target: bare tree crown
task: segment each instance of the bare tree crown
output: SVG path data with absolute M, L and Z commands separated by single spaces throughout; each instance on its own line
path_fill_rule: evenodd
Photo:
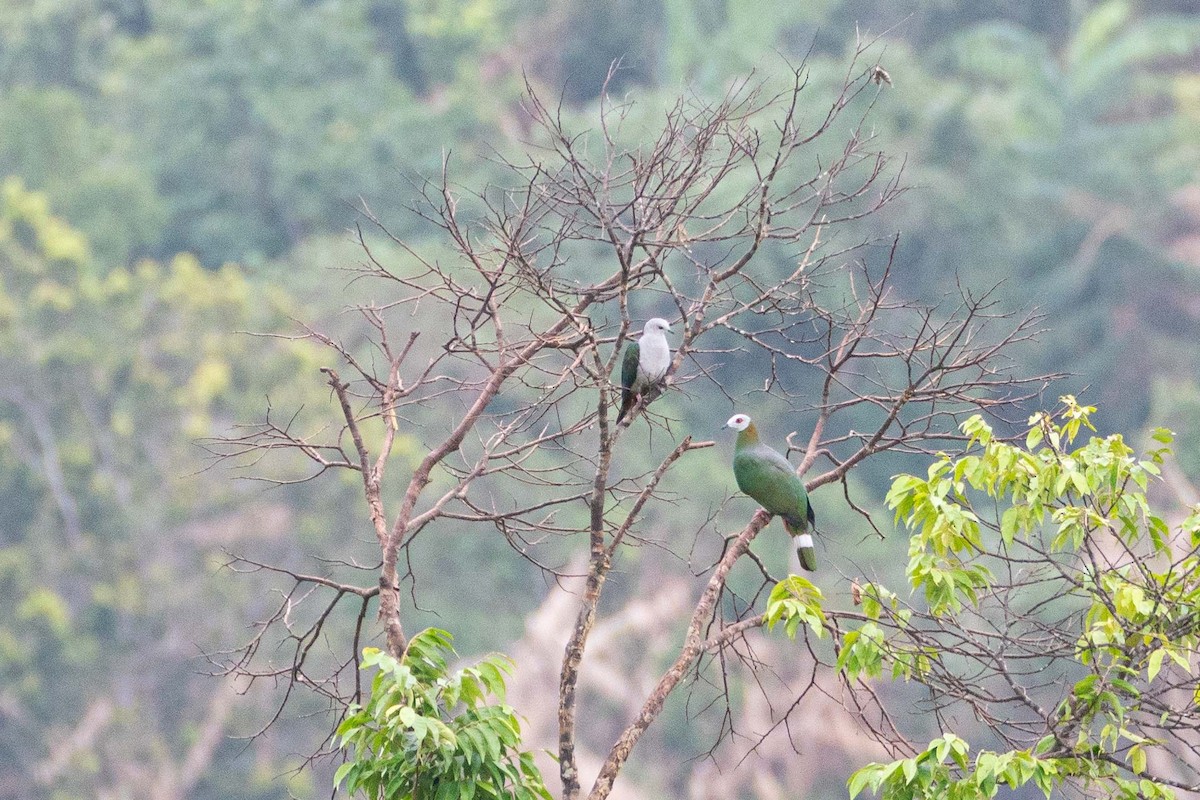
M 283 571 L 293 586 L 250 643 L 221 662 L 228 673 L 316 689 L 340 709 L 361 698 L 356 658 L 377 617 L 389 653 L 399 658 L 409 641 L 402 607 L 413 576 L 406 555 L 415 540 L 453 529 L 503 537 L 517 553 L 551 572 L 562 567 L 538 562 L 539 544 L 561 536 L 587 555 L 578 613 L 562 657 L 558 695 L 561 796 L 573 800 L 583 791 L 576 750 L 579 716 L 578 687 L 606 578 L 651 511 L 672 501 L 662 487 L 675 470 L 696 470 L 709 441 L 675 433 L 686 424 L 671 396 L 732 399 L 752 385 L 766 403 L 801 410 L 808 435 L 788 440 L 810 489 L 838 482 L 854 508 L 846 475 L 864 460 L 888 451 L 928 452 L 951 437 L 964 413 L 1002 407 L 1035 394 L 1044 382 L 1012 375 L 1004 353 L 1037 333 L 1035 319 L 1007 319 L 988 297 L 957 288 L 948 306 L 924 307 L 893 287 L 892 261 L 898 238 L 877 242 L 858 224 L 902 194 L 898 169 L 874 144 L 863 123 L 879 87 L 875 69 L 854 62 L 829 101 L 810 88 L 803 64 L 777 92 L 767 80 L 734 85 L 719 103 L 684 97 L 664 113 L 658 133 L 625 145 L 636 106 L 605 97 L 597 129 L 579 134 L 531 89 L 524 109 L 535 125 L 537 146 L 525 160 L 505 162 L 510 183 L 473 194 L 454 188 L 448 166 L 439 181 L 426 184 L 414 212 L 443 233 L 445 251 L 421 253 L 367 214 L 379 235 L 401 258 L 384 257 L 376 238 L 360 230 L 361 275 L 377 282 L 379 302 L 358 309 L 371 334 L 369 351 L 310 329 L 302 334 L 326 345 L 335 365 L 323 369 L 340 417 L 335 426 L 310 431 L 270 418 L 219 445 L 225 457 L 256 459 L 271 452 L 298 453 L 313 467 L 309 479 L 333 469 L 357 471 L 379 552 L 369 581 L 354 582 L 366 570 L 343 568 L 348 578 L 288 571 L 242 560 L 241 567 Z M 690 613 L 676 657 L 609 751 L 587 796 L 604 799 L 636 744 L 684 678 L 713 654 L 729 669 L 745 634 L 766 622 L 760 609 L 724 619 L 727 579 L 769 517 L 759 511 L 724 541 Z M 652 311 L 680 320 L 662 399 L 635 407 L 631 424 L 676 445 L 638 474 L 614 474 L 613 457 L 630 427 L 614 425 L 615 371 L 638 316 Z M 290 663 L 274 666 L 261 651 L 281 638 L 291 649 Z M 356 605 L 349 630 L 332 622 L 345 602 Z M 297 623 L 297 606 L 316 609 Z M 812 390 L 797 391 L 797 373 Z

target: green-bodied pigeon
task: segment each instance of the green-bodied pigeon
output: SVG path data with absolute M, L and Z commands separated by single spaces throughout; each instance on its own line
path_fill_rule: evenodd
M 621 376 L 622 393 L 620 410 L 617 419 L 618 425 L 633 406 L 637 398 L 662 380 L 671 362 L 671 352 L 664 333 L 670 331 L 669 323 L 661 318 L 651 318 L 645 325 L 642 335 L 637 342 L 630 342 L 626 347 L 622 361 Z
M 736 481 L 740 490 L 755 500 L 769 513 L 782 517 L 786 531 L 795 539 L 801 564 L 808 571 L 817 569 L 813 538 L 810 531 L 815 522 L 815 515 L 806 490 L 792 466 L 783 455 L 760 441 L 756 428 L 750 417 L 744 414 L 734 414 L 725 426 L 738 431 L 733 465 Z

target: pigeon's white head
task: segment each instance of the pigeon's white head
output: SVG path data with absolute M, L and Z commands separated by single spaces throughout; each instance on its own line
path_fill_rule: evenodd
M 670 332 L 670 325 L 667 320 L 660 318 L 652 318 L 645 323 L 643 334 L 649 335 L 653 333 L 664 334 Z
M 739 413 L 732 416 L 727 422 L 725 427 L 733 429 L 737 431 L 744 431 L 751 423 L 751 418 L 747 415 Z

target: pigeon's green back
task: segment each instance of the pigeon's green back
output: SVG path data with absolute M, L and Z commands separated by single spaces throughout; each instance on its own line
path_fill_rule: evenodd
M 806 490 L 788 462 L 779 454 L 764 444 L 757 447 L 738 451 L 734 459 L 734 472 L 739 489 L 754 499 L 770 513 L 787 518 L 799 527 L 807 528 L 808 499 Z

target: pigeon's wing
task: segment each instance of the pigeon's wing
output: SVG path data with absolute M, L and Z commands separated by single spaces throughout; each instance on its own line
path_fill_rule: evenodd
M 632 342 L 627 345 L 623 356 L 621 368 L 621 383 L 622 389 L 620 410 L 616 421 L 618 425 L 632 407 L 635 399 L 635 393 L 634 389 L 637 381 L 640 357 L 640 345 L 636 342 Z
M 640 357 L 640 345 L 636 342 L 630 342 L 626 347 L 622 361 L 621 376 L 621 386 L 626 391 L 632 391 L 636 383 Z
M 794 469 L 782 455 L 767 447 L 759 447 L 747 452 L 737 454 L 734 459 L 734 473 L 739 489 L 754 499 L 769 512 L 791 518 L 800 523 L 806 518 L 807 511 L 804 507 L 807 497 L 803 484 L 796 475 Z

